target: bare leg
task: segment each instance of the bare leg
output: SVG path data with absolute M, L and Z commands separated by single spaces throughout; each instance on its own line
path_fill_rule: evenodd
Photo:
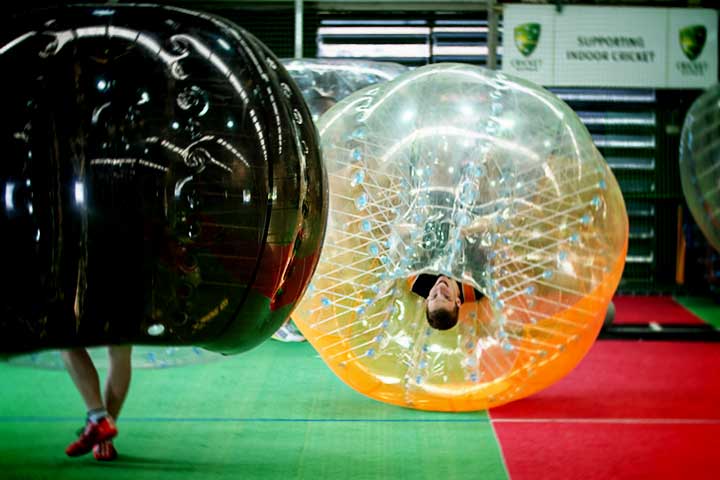
M 102 415 L 106 409 L 101 397 L 98 373 L 87 351 L 81 348 L 63 352 L 63 358 L 74 382 L 85 402 L 88 410 L 88 422 L 80 437 L 66 448 L 66 455 L 73 457 L 83 455 L 94 449 L 94 457 L 99 460 L 112 460 L 118 455 L 112 445 L 111 438 L 118 434 L 111 417 L 117 414 L 127 391 L 127 383 L 129 383 L 129 376 L 127 376 L 126 386 L 118 404 L 117 397 L 111 397 L 116 406 L 116 410 L 103 419 L 96 415 Z M 122 362 L 113 361 L 113 355 L 111 355 L 111 367 L 109 375 L 110 380 L 113 371 L 117 372 L 123 369 L 118 367 Z M 97 411 L 91 414 L 92 409 Z M 130 348 L 124 347 L 128 352 Z M 115 391 L 114 387 L 109 389 Z M 115 377 L 119 376 L 115 372 Z
M 82 347 L 77 349 L 67 350 L 62 352 L 62 356 L 68 371 L 77 389 L 81 395 L 85 403 L 88 410 L 100 409 L 104 406 L 100 392 L 99 379 L 97 371 L 87 351 Z
M 108 351 L 110 363 L 105 388 L 105 403 L 108 413 L 113 419 L 117 419 L 127 394 L 129 388 L 131 377 L 131 354 L 132 346 L 127 345 L 121 346 L 112 346 L 108 347 Z

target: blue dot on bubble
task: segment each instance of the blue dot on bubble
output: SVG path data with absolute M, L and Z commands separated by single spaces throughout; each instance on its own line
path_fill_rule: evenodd
M 357 161 L 361 160 L 362 156 L 362 152 L 357 148 L 352 151 L 352 158 L 356 161 Z
M 357 197 L 355 201 L 355 205 L 357 209 L 363 209 L 367 206 L 368 202 L 368 198 L 366 194 L 364 194 L 364 193 Z
M 321 304 L 324 306 L 330 306 L 332 302 L 331 301 L 329 298 L 325 297 L 324 296 L 321 300 Z
M 361 229 L 366 232 L 369 232 L 371 229 L 371 224 L 369 220 L 363 220 L 361 223 Z
M 351 181 L 351 185 L 354 186 L 360 185 L 364 182 L 365 174 L 364 170 L 360 170 L 353 176 L 353 180 Z

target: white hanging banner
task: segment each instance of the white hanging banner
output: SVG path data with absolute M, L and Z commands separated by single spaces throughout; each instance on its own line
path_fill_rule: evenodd
M 567 6 L 559 14 L 553 6 L 509 5 L 504 8 L 503 71 L 510 73 L 547 86 L 587 86 L 673 88 L 706 88 L 718 81 L 717 11 L 709 9 L 685 9 Z

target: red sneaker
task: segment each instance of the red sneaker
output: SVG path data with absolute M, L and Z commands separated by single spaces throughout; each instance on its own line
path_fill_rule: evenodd
M 66 449 L 66 454 L 72 457 L 86 454 L 92 450 L 94 445 L 112 438 L 116 436 L 118 432 L 116 426 L 110 417 L 104 417 L 96 423 L 88 422 L 84 431 L 77 440 L 69 445 Z
M 107 440 L 97 444 L 93 446 L 93 455 L 96 460 L 101 461 L 112 461 L 116 459 L 118 455 L 117 451 L 114 446 L 112 440 Z

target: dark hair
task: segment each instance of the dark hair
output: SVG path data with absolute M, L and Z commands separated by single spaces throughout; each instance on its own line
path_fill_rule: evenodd
M 439 330 L 448 330 L 454 327 L 458 323 L 459 307 L 457 306 L 453 309 L 437 308 L 431 312 L 429 308 L 426 308 L 426 317 L 429 324 L 432 328 Z

